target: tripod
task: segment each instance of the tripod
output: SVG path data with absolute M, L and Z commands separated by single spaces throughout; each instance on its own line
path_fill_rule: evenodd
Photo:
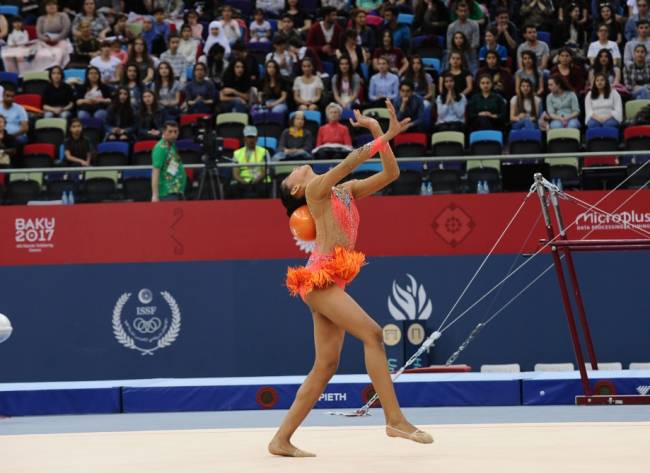
M 197 196 L 197 200 L 203 199 L 203 194 L 206 187 L 206 180 L 209 187 L 209 194 L 208 199 L 214 200 L 223 198 L 223 188 L 217 163 L 223 157 L 223 139 L 216 136 L 216 132 L 210 132 L 208 147 L 204 145 L 205 152 L 202 158 L 204 165 L 203 172 L 199 183 L 199 187 Z
M 208 181 L 209 191 L 208 199 L 212 200 L 216 200 L 221 197 L 221 183 L 219 173 L 217 168 L 216 161 L 206 156 L 204 160 L 204 166 L 199 185 L 197 200 L 202 200 L 204 191 L 206 185 L 206 181 Z M 217 187 L 219 191 L 217 194 Z

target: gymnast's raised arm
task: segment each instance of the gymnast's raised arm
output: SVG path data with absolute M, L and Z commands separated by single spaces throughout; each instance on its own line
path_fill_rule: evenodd
M 378 151 L 382 151 L 383 170 L 370 178 L 359 181 L 351 188 L 355 196 L 369 195 L 394 180 L 399 173 L 394 156 L 389 146 L 389 142 L 397 135 L 409 127 L 410 118 L 400 122 L 397 120 L 394 108 L 390 100 L 386 100 L 386 106 L 391 116 L 389 130 L 383 134 L 376 120 L 362 115 L 358 110 L 354 111 L 355 121 L 350 120 L 353 126 L 369 128 L 376 140 L 353 151 L 340 163 L 326 173 L 317 177 L 310 182 L 306 189 L 306 195 L 309 200 L 321 200 L 329 197 L 332 187 L 334 186 L 366 160 L 370 158 Z M 379 184 L 383 185 L 372 192 Z
M 374 194 L 384 188 L 399 177 L 400 171 L 394 153 L 388 144 L 379 152 L 382 164 L 382 170 L 362 180 L 354 180 L 350 181 L 345 184 L 355 198 L 357 199 Z M 363 117 L 364 120 L 371 120 L 368 124 L 358 122 L 352 124 L 356 127 L 362 126 L 368 129 L 376 140 L 382 135 L 382 130 L 377 121 L 371 118 Z M 400 126 L 402 131 L 409 126 L 407 122 L 401 123 L 397 120 L 397 115 L 392 103 L 387 100 L 387 108 L 389 112 L 391 126 Z

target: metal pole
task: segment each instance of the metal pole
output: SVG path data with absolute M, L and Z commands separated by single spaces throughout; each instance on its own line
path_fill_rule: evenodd
M 583 332 L 592 369 L 598 371 L 598 364 L 584 305 L 584 303 L 580 288 L 570 247 L 564 247 L 559 251 L 563 251 L 567 265 L 569 275 L 573 289 L 574 298 L 578 311 L 580 322 Z M 567 241 L 567 236 L 557 196 L 556 190 L 550 190 L 549 192 L 561 239 Z
M 568 325 L 581 378 L 585 395 L 591 395 L 591 391 L 576 326 L 567 286 L 560 257 L 558 253 L 558 248 L 552 245 L 551 247 L 553 260 L 559 285 Z M 555 239 L 554 231 L 548 207 L 545 198 L 545 188 L 542 182 L 542 177 L 541 173 L 535 173 L 534 177 L 545 223 L 545 227 L 549 241 Z
M 594 252 L 625 251 L 629 251 L 650 250 L 650 244 L 642 246 L 643 245 L 622 245 L 610 246 L 605 244 L 599 245 L 570 245 L 562 245 L 558 244 L 557 246 L 560 248 L 570 248 L 574 252 Z

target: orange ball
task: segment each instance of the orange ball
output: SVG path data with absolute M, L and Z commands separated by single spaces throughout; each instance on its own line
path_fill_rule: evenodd
M 303 205 L 295 210 L 291 215 L 289 224 L 292 234 L 297 238 L 304 241 L 310 241 L 316 239 L 316 229 L 315 222 L 309 210 L 307 205 Z

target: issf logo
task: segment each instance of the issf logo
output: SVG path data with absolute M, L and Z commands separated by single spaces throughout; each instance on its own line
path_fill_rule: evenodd
M 118 299 L 113 310 L 112 319 L 113 332 L 117 341 L 126 348 L 138 351 L 143 355 L 153 355 L 158 350 L 172 345 L 179 335 L 181 327 L 181 310 L 173 296 L 167 291 L 161 291 L 157 293 L 147 288 L 138 290 L 137 298 L 131 298 L 132 292 L 123 293 Z

